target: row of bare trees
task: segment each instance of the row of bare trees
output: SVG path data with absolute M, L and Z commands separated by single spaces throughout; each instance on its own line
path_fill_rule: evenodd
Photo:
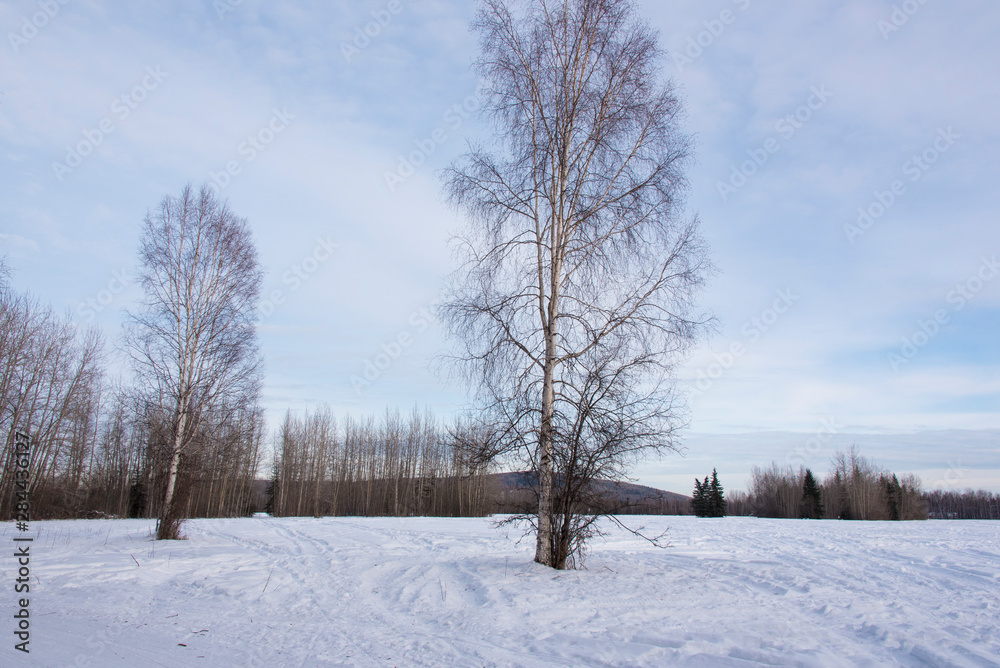
M 155 517 L 160 515 L 170 467 L 171 433 L 170 415 L 159 406 L 133 390 L 119 388 L 114 391 L 107 411 L 101 415 L 101 422 L 92 450 L 85 486 L 77 492 L 74 503 L 62 505 L 58 516 L 101 516 Z M 181 464 L 178 503 L 185 516 L 229 516 L 246 514 L 255 508 L 254 484 L 263 453 L 265 426 L 262 412 L 257 409 L 215 413 L 204 420 Z
M 90 445 L 95 439 L 102 398 L 102 340 L 95 330 L 80 334 L 68 319 L 57 316 L 52 309 L 26 293 L 17 292 L 11 285 L 4 263 L 0 259 L 0 427 L 4 436 L 3 455 L 0 465 L 0 513 L 7 518 L 12 508 L 14 436 L 17 430 L 33 436 L 31 468 L 36 496 L 34 510 L 41 512 L 64 502 L 66 496 L 72 497 L 83 484 L 90 462 Z
M 929 517 L 933 519 L 967 519 L 1000 520 L 1000 494 L 995 493 L 984 490 L 974 490 L 968 489 L 961 492 L 953 491 L 933 490 L 924 494 L 924 499 L 927 505 Z
M 726 502 L 726 509 L 727 515 L 734 516 L 750 516 L 755 514 L 754 500 L 748 492 L 743 490 L 732 490 L 728 492 Z
M 819 487 L 822 504 L 822 517 L 837 519 L 876 520 L 913 520 L 928 519 L 927 507 L 922 496 L 920 479 L 911 474 L 899 478 L 894 474 L 883 469 L 872 460 L 863 456 L 855 446 L 848 451 L 836 453 L 832 460 L 832 470 Z M 752 469 L 747 498 L 739 498 L 739 509 L 730 507 L 730 514 L 752 514 L 759 517 L 794 518 L 803 516 L 803 503 L 808 471 L 772 463 L 769 467 L 756 467 Z
M 328 408 L 300 416 L 287 413 L 277 437 L 272 475 L 267 494 L 267 509 L 275 515 L 393 515 L 473 516 L 486 514 L 494 502 L 484 465 L 465 457 L 466 449 L 457 445 L 475 439 L 472 427 L 463 423 L 444 429 L 429 411 L 422 413 L 414 409 L 405 420 L 397 410 L 387 410 L 381 420 L 370 417 L 359 419 L 348 416 L 339 422 Z

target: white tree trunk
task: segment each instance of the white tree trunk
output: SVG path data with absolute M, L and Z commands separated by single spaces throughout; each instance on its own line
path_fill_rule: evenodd
M 170 527 L 173 507 L 181 453 L 186 425 L 186 413 L 182 408 L 178 414 L 177 425 L 173 437 L 171 460 L 169 467 L 163 506 L 161 510 L 157 539 L 172 538 L 172 528 Z
M 552 494 L 553 484 L 552 455 L 553 451 L 552 424 L 554 412 L 553 364 L 550 360 L 546 365 L 543 381 L 542 402 L 542 416 L 539 440 L 539 505 L 535 561 L 544 565 L 553 566 L 552 543 Z M 546 348 L 553 348 L 548 343 Z

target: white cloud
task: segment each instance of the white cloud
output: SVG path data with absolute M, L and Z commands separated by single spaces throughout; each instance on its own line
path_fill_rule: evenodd
M 32 250 L 33 251 L 38 251 L 39 247 L 36 241 L 21 236 L 16 234 L 12 234 L 0 233 L 0 242 L 11 248 Z

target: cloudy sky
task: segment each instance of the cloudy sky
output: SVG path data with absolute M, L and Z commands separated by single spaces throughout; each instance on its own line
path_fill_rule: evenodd
M 1000 171 L 999 4 L 991 0 L 872 1 L 650 0 L 640 5 L 669 52 L 662 73 L 680 85 L 699 159 L 691 171 L 690 212 L 700 214 L 718 272 L 701 298 L 721 324 L 682 370 L 690 406 L 686 455 L 646 463 L 636 472 L 640 481 L 687 493 L 691 478 L 717 466 L 729 488 L 740 488 L 751 466 L 775 460 L 824 470 L 834 450 L 854 444 L 889 468 L 921 474 L 927 486 L 1000 488 L 1000 318 Z M 252 225 L 267 273 L 261 338 L 267 361 L 266 404 L 273 416 L 322 404 L 357 413 L 427 404 L 444 416 L 467 402 L 464 389 L 441 382 L 428 364 L 447 344 L 429 315 L 450 265 L 446 240 L 463 222 L 442 203 L 438 171 L 484 131 L 475 116 L 477 43 L 466 27 L 476 8 L 471 0 L 296 2 L 210 0 L 171 3 L 19 0 L 0 3 L 0 249 L 14 270 L 14 283 L 117 340 L 121 311 L 137 294 L 132 283 L 139 226 L 147 210 L 188 183 L 211 182 Z

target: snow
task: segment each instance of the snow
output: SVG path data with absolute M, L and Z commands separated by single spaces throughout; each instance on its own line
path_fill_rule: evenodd
M 511 530 L 495 528 L 490 519 L 408 518 L 259 518 L 196 520 L 185 523 L 186 541 L 152 542 L 153 523 L 142 519 L 33 522 L 30 656 L 13 650 L 14 588 L 5 584 L 0 666 L 87 666 L 689 666 L 1000 666 L 1000 522 L 938 521 L 903 523 L 767 520 L 749 518 L 635 517 L 623 519 L 652 533 L 669 527 L 670 548 L 659 549 L 609 525 L 607 538 L 595 540 L 583 570 L 558 572 L 532 564 L 533 543 Z M 15 564 L 10 556 L 2 560 L 2 582 L 13 583 Z M 13 546 L 14 526 L 4 523 L 0 541 Z

